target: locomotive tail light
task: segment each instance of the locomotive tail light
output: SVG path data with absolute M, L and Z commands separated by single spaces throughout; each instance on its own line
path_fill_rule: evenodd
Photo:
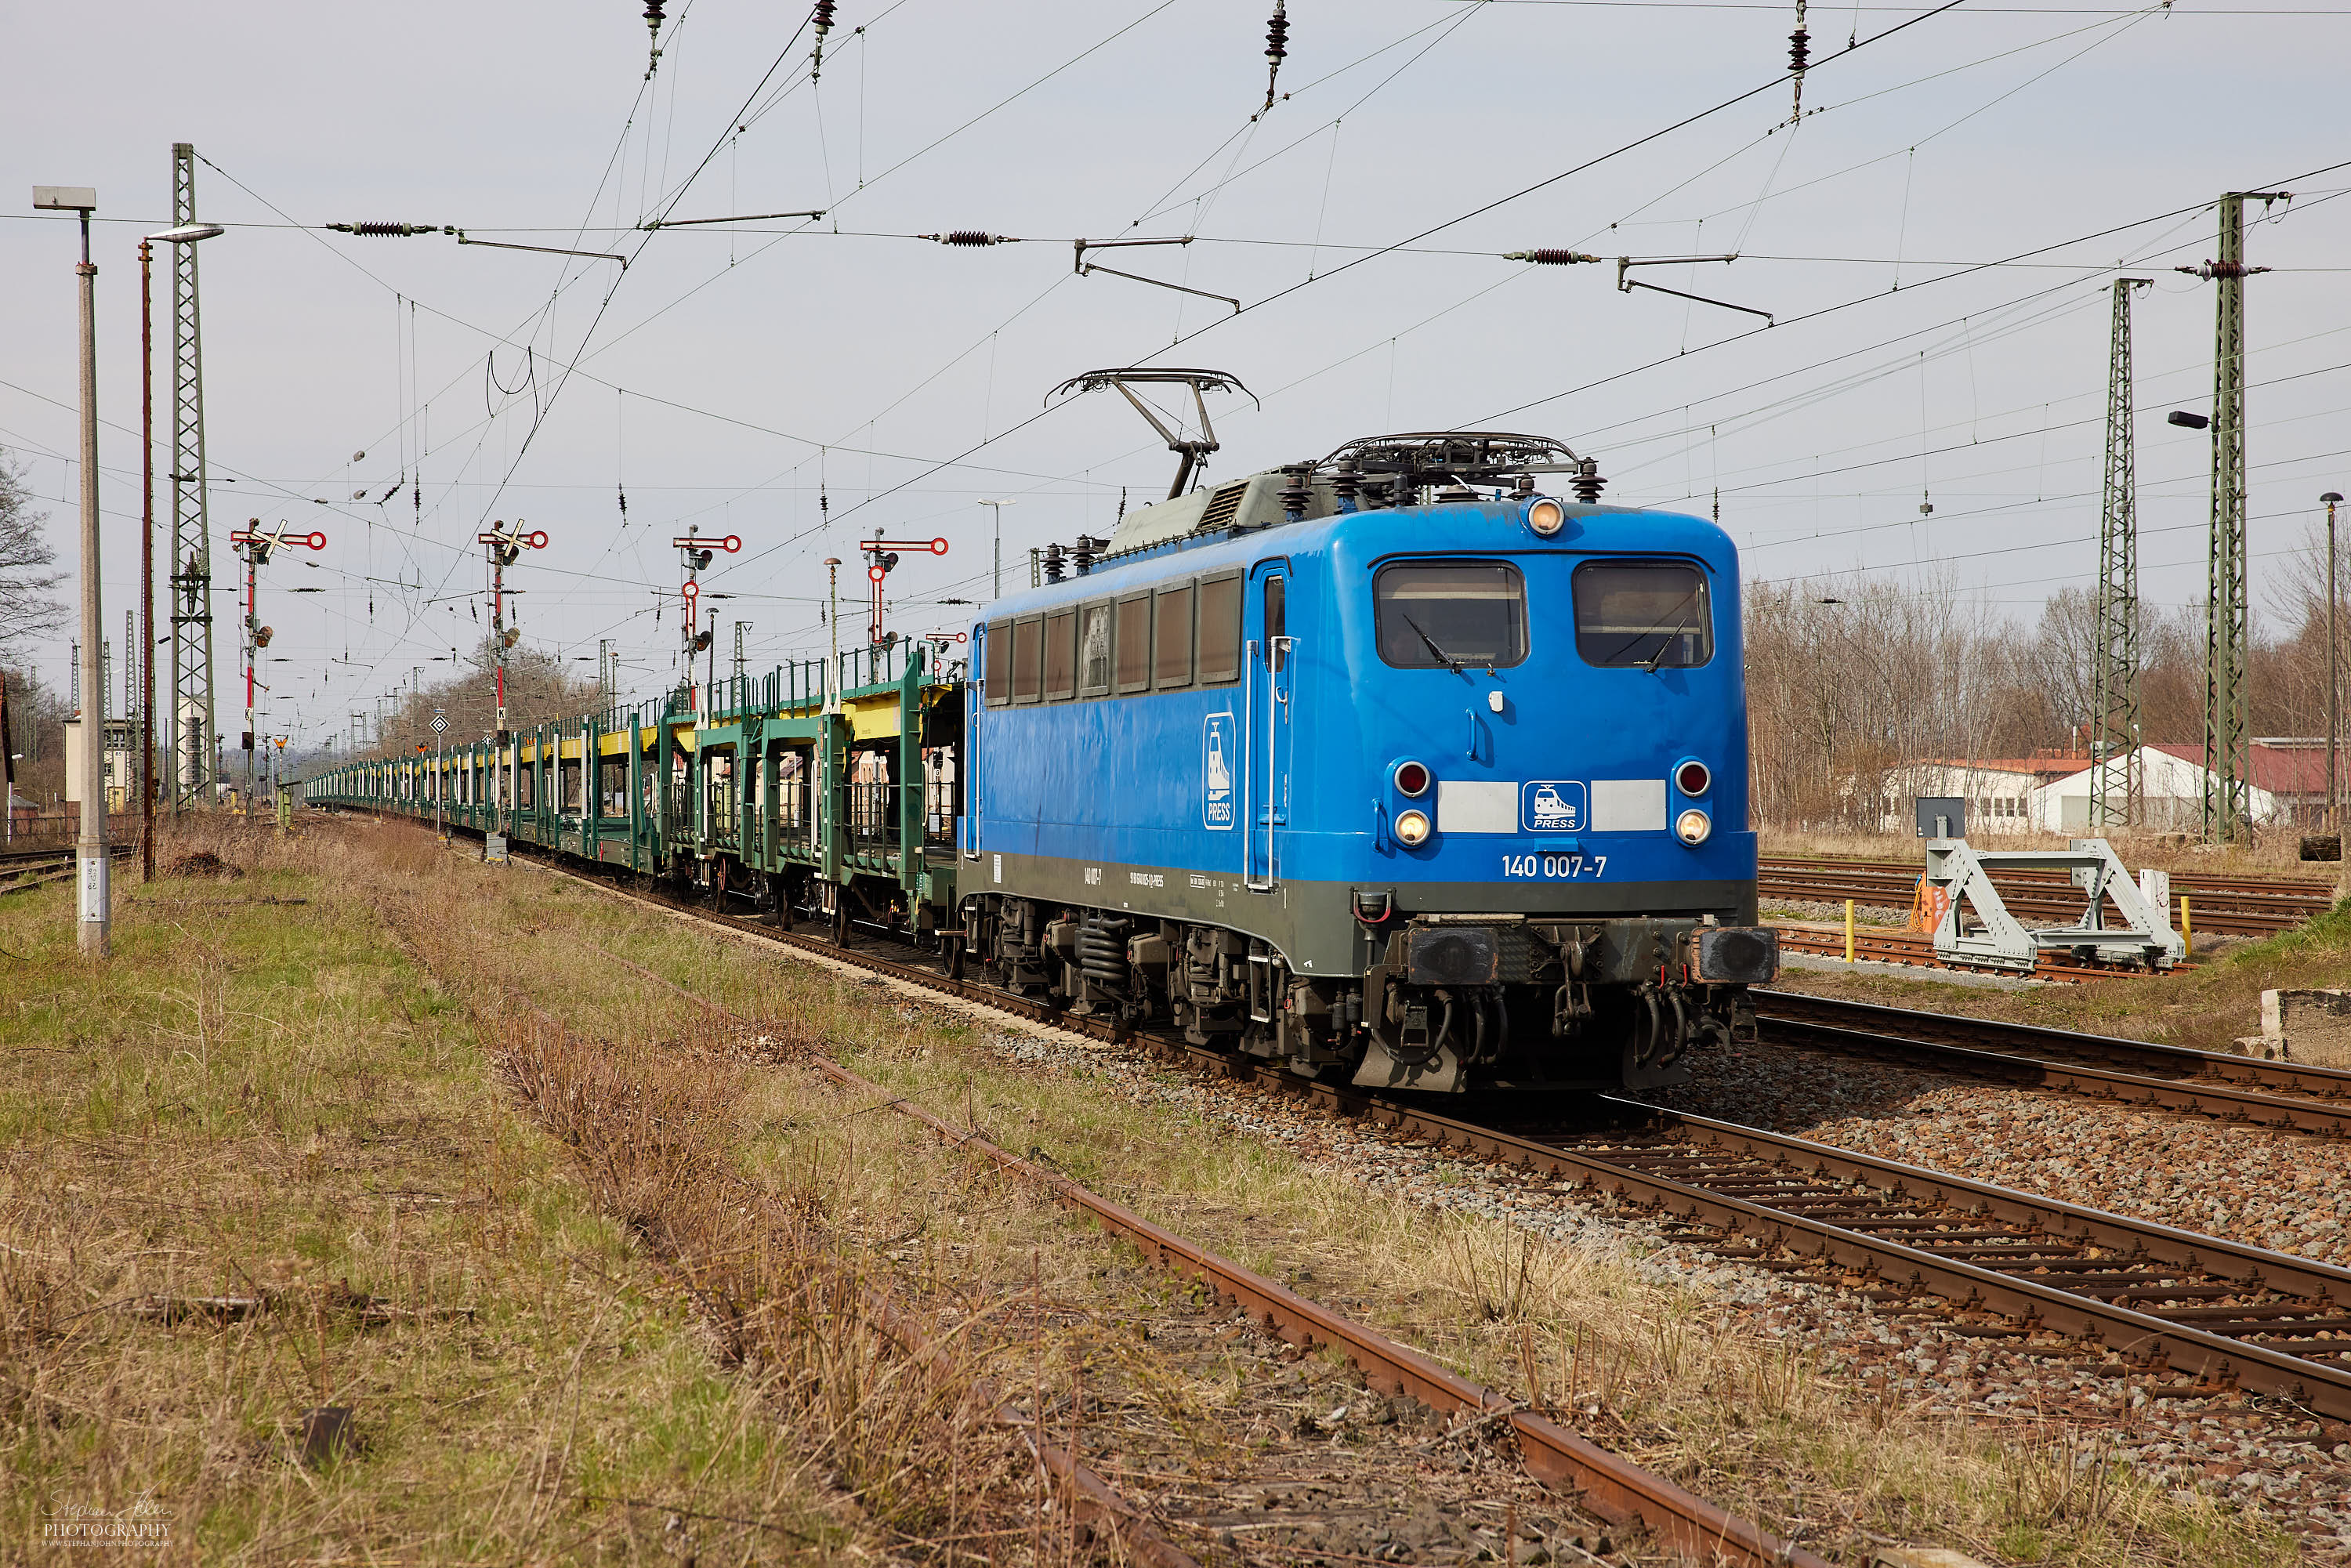
M 1409 810 L 1398 814 L 1394 823 L 1394 831 L 1398 841 L 1407 848 L 1416 847 L 1427 840 L 1430 831 L 1430 821 L 1425 813 L 1416 810 Z
M 1703 810 L 1693 808 L 1685 810 L 1677 818 L 1675 830 L 1677 837 L 1687 845 L 1694 847 L 1703 843 L 1708 838 L 1711 829 L 1710 817 Z
M 1703 762 L 1693 759 L 1684 761 L 1677 767 L 1674 777 L 1677 789 L 1685 796 L 1695 798 L 1705 796 L 1711 784 L 1710 771 Z
M 1417 760 L 1406 759 L 1396 763 L 1392 770 L 1392 781 L 1398 791 L 1407 797 L 1417 798 L 1426 793 L 1431 782 L 1431 776 L 1427 768 Z
M 1526 525 L 1539 537 L 1549 538 L 1557 536 L 1564 527 L 1566 517 L 1563 506 L 1557 500 L 1548 497 L 1539 497 L 1528 504 L 1525 515 Z

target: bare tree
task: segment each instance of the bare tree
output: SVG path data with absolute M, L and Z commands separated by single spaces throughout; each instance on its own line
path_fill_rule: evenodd
M 47 514 L 32 509 L 32 495 L 24 482 L 22 472 L 8 461 L 5 449 L 0 449 L 0 653 L 7 652 L 19 643 L 55 630 L 63 623 L 63 604 L 52 593 L 64 578 L 53 569 L 56 556 L 41 531 Z

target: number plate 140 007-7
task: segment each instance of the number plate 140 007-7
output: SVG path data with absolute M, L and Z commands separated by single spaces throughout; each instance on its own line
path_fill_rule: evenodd
M 1502 876 L 1510 880 L 1570 880 L 1581 878 L 1599 879 L 1604 877 L 1607 856 L 1576 853 L 1543 853 L 1505 854 L 1502 858 Z

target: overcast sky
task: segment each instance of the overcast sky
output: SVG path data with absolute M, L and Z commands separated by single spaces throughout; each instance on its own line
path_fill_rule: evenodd
M 1264 115 L 1266 0 L 995 5 L 843 0 L 814 86 L 800 15 L 741 0 L 672 0 L 653 79 L 641 3 L 458 5 L 131 5 L 12 8 L 5 37 L 17 68 L 0 112 L 0 440 L 38 496 L 64 564 L 76 562 L 74 237 L 70 222 L 31 214 L 33 183 L 96 185 L 105 606 L 114 640 L 136 595 L 140 498 L 137 236 L 170 224 L 171 143 L 196 147 L 198 215 L 230 227 L 201 250 L 221 729 L 238 729 L 233 528 L 255 515 L 329 536 L 266 569 L 268 729 L 315 741 L 479 635 L 485 522 L 524 518 L 553 541 L 512 572 L 525 636 L 593 670 L 599 638 L 616 638 L 639 695 L 674 677 L 680 571 L 669 539 L 689 524 L 746 542 L 704 579 L 726 653 L 741 619 L 756 665 L 822 646 L 823 565 L 873 531 L 952 542 L 893 577 L 893 626 L 917 632 L 969 620 L 943 598 L 987 596 L 989 499 L 1003 498 L 1008 581 L 1026 585 L 1029 546 L 1109 529 L 1118 509 L 1164 496 L 1174 460 L 1112 393 L 1044 411 L 1052 387 L 1085 369 L 1144 361 L 1227 370 L 1261 399 L 1217 398 L 1211 483 L 1388 429 L 1502 428 L 1555 435 L 1597 458 L 1617 501 L 1720 512 L 1753 579 L 1939 571 L 2018 620 L 2095 570 L 2111 279 L 2154 277 L 2136 299 L 2145 595 L 2170 606 L 2202 595 L 2209 447 L 2161 414 L 2210 405 L 2214 287 L 2172 270 L 2214 255 L 2214 196 L 2226 189 L 2292 189 L 2249 233 L 2250 408 L 2255 605 L 2351 465 L 2351 132 L 2341 106 L 2351 7 L 1815 5 L 1801 123 L 1783 77 L 1794 6 L 1739 0 L 1293 0 L 1280 99 Z M 1739 253 L 1739 261 L 1634 269 L 1631 277 L 1763 312 L 1615 289 L 1615 266 L 1526 266 L 1502 255 L 1540 246 L 1646 258 Z M 320 226 L 360 220 L 462 225 L 470 238 L 626 255 L 631 265 L 419 238 L 354 238 Z M 1239 300 L 1244 308 L 1073 267 L 1072 238 L 1186 236 L 1194 244 L 1105 254 L 1109 266 Z M 644 222 L 816 209 L 827 217 L 645 231 Z M 1022 242 L 967 249 L 910 237 L 963 228 Z M 39 651 L 44 678 L 67 685 L 64 638 Z M 158 266 L 158 342 L 168 341 L 168 275 Z

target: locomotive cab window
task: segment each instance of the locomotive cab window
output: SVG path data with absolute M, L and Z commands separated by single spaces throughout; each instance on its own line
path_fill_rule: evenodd
M 1382 568 L 1374 580 L 1378 653 L 1385 664 L 1398 668 L 1505 667 L 1518 664 L 1527 657 L 1525 584 L 1516 567 L 1499 561 L 1399 562 Z
M 1585 663 L 1602 667 L 1687 668 L 1708 664 L 1712 653 L 1710 605 L 1705 577 L 1695 566 L 1676 562 L 1594 561 L 1579 566 L 1573 578 L 1577 651 Z
M 1198 676 L 1203 685 L 1236 681 L 1240 674 L 1244 579 L 1236 573 L 1202 581 L 1199 588 Z

